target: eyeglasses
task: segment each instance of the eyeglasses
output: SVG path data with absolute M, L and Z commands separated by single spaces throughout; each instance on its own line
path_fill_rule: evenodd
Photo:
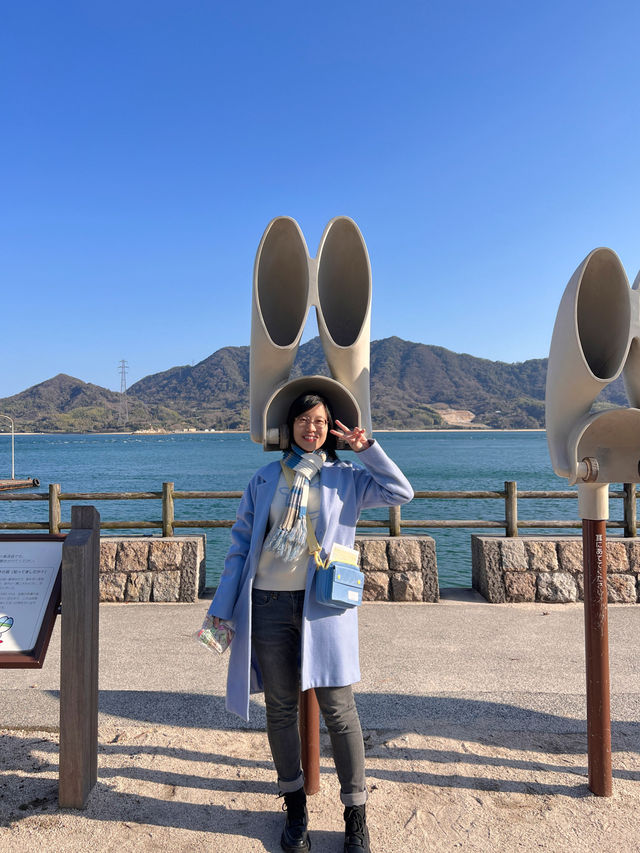
M 326 428 L 328 424 L 327 420 L 322 418 L 317 418 L 312 420 L 310 417 L 301 416 L 295 419 L 295 423 L 306 427 L 310 425 L 314 427 L 319 430 Z

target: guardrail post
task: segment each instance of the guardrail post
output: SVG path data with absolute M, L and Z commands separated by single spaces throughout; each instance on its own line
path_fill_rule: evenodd
M 637 522 L 636 493 L 637 487 L 635 483 L 624 483 L 623 487 L 625 495 L 624 500 L 624 537 L 637 537 Z
M 162 533 L 163 537 L 172 537 L 174 534 L 174 497 L 173 499 L 174 486 L 174 482 L 164 482 L 162 492 Z
M 49 534 L 60 534 L 61 513 L 60 494 L 60 484 L 49 484 Z
M 63 808 L 84 808 L 88 797 L 97 780 L 98 714 L 98 653 L 100 517 L 94 506 L 73 506 L 71 517 L 72 528 L 63 545 L 62 566 L 62 593 L 60 691 L 59 805 Z
M 393 506 L 389 508 L 389 528 L 390 536 L 401 536 L 401 510 L 400 506 Z
M 516 481 L 505 481 L 505 511 L 506 533 L 506 537 L 518 537 L 518 532 L 517 485 Z

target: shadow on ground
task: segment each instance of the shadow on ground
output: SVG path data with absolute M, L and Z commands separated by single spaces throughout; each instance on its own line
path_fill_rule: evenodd
M 152 701 L 155 694 L 130 696 L 118 691 L 101 696 L 103 713 L 119 709 L 121 722 L 111 725 L 110 741 L 100 743 L 98 782 L 90 797 L 87 810 L 77 813 L 90 820 L 163 827 L 255 839 L 269 849 L 276 849 L 283 819 L 274 796 L 273 772 L 264 733 L 212 726 L 194 735 L 186 730 L 196 748 L 181 746 L 180 724 L 172 716 L 173 702 L 206 702 L 215 719 L 217 707 L 210 696 L 167 694 L 164 702 Z M 463 718 L 474 712 L 478 721 L 501 720 L 502 729 L 442 724 L 429 734 L 397 731 L 364 730 L 370 788 L 391 784 L 434 790 L 465 791 L 473 795 L 489 792 L 538 796 L 565 796 L 576 802 L 592 796 L 586 787 L 586 737 L 575 728 L 584 722 L 530 712 L 523 720 L 523 709 L 480 701 L 458 700 Z M 44 737 L 6 732 L 0 738 L 0 755 L 13 757 L 0 774 L 0 827 L 15 824 L 32 815 L 63 815 L 57 804 L 58 743 L 55 733 Z M 637 754 L 638 725 L 625 723 L 614 726 L 614 742 L 619 750 Z M 338 850 L 341 841 L 337 832 L 319 831 L 313 833 L 317 850 Z M 327 735 L 322 736 L 321 773 L 333 776 Z M 614 779 L 640 782 L 640 771 L 614 766 Z M 236 743 L 233 756 L 224 749 L 235 738 L 248 737 L 252 745 L 244 756 Z M 439 700 L 424 696 L 421 707 L 425 715 L 437 715 Z M 164 725 L 177 726 L 166 741 Z M 557 731 L 561 724 L 574 727 L 572 731 Z M 516 729 L 524 721 L 535 729 Z
M 135 691 L 100 691 L 100 711 L 110 719 L 111 740 L 100 743 L 98 783 L 83 814 L 92 820 L 151 825 L 253 838 L 268 849 L 277 846 L 282 819 L 274 800 L 273 772 L 266 741 L 263 706 L 253 703 L 251 727 L 224 711 L 224 699 L 206 694 Z M 552 796 L 563 795 L 575 801 L 591 796 L 586 783 L 586 721 L 485 700 L 454 697 L 359 693 L 358 700 L 364 731 L 370 785 L 429 786 L 433 789 Z M 62 814 L 57 805 L 58 742 L 55 733 L 44 737 L 6 732 L 0 738 L 0 756 L 13 756 L 0 770 L 0 827 L 14 824 L 33 814 Z M 633 722 L 612 723 L 612 752 L 639 753 L 640 724 Z M 340 845 L 336 832 L 315 832 L 316 849 L 332 850 Z M 256 749 L 228 754 L 224 746 L 237 737 L 250 737 Z M 614 779 L 640 782 L 640 772 L 627 766 L 614 767 Z M 327 735 L 322 735 L 321 773 L 333 775 Z M 126 732 L 142 727 L 148 742 L 131 738 Z M 173 728 L 170 740 L 154 737 L 164 726 Z M 191 788 L 193 803 L 174 793 Z M 190 749 L 182 745 L 180 729 L 185 729 L 184 742 L 190 737 Z M 394 720 L 391 728 L 378 724 L 385 719 Z M 191 730 L 202 729 L 202 738 Z M 259 802 L 258 809 L 245 808 Z
M 419 696 L 389 693 L 357 693 L 356 697 L 363 730 L 407 731 L 439 736 L 460 730 L 466 739 L 508 747 L 513 746 L 513 732 L 518 732 L 519 742 L 523 736 L 554 733 L 586 735 L 586 719 L 540 711 L 508 703 L 464 697 L 435 695 Z M 249 724 L 225 710 L 224 697 L 205 694 L 153 691 L 138 691 L 104 690 L 100 692 L 99 709 L 101 714 L 122 721 L 194 728 L 225 730 L 265 731 L 266 725 L 264 705 L 251 701 Z M 640 750 L 640 722 L 612 720 L 613 749 Z M 51 698 L 58 698 L 58 691 L 49 691 Z M 584 740 L 580 739 L 579 751 L 583 750 Z

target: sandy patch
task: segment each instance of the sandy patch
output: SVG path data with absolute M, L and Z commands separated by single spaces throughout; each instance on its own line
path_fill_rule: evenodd
M 265 733 L 142 726 L 100 726 L 98 782 L 84 811 L 61 811 L 57 805 L 58 741 L 55 732 L 0 731 L 0 824 L 6 848 L 23 851 L 170 851 L 278 851 L 282 817 Z M 370 794 L 368 816 L 374 853 L 411 850 L 520 851 L 630 851 L 638 848 L 637 812 L 640 805 L 640 765 L 632 737 L 618 737 L 614 763 L 614 796 L 610 799 L 596 798 L 587 790 L 584 735 L 514 733 L 512 747 L 504 747 L 505 733 L 449 737 L 397 732 L 367 731 L 365 736 Z M 313 849 L 319 853 L 341 853 L 343 828 L 337 781 L 324 735 L 321 759 L 321 792 L 308 799 Z

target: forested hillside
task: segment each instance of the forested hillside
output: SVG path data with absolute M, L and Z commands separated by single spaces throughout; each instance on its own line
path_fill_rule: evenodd
M 18 431 L 84 432 L 126 429 L 249 429 L 249 347 L 225 347 L 194 366 L 181 366 L 143 378 L 128 389 L 126 423 L 120 394 L 61 373 L 16 395 L 0 400 L 0 411 L 14 418 Z M 492 361 L 394 337 L 371 343 L 371 397 L 374 428 L 408 429 L 439 428 L 456 424 L 455 411 L 464 410 L 467 425 L 479 428 L 538 428 L 544 426 L 544 390 L 547 360 L 536 359 L 514 364 Z M 291 375 L 329 374 L 320 341 L 317 337 L 301 346 Z M 626 400 L 620 379 L 604 391 L 597 405 L 624 405 Z

